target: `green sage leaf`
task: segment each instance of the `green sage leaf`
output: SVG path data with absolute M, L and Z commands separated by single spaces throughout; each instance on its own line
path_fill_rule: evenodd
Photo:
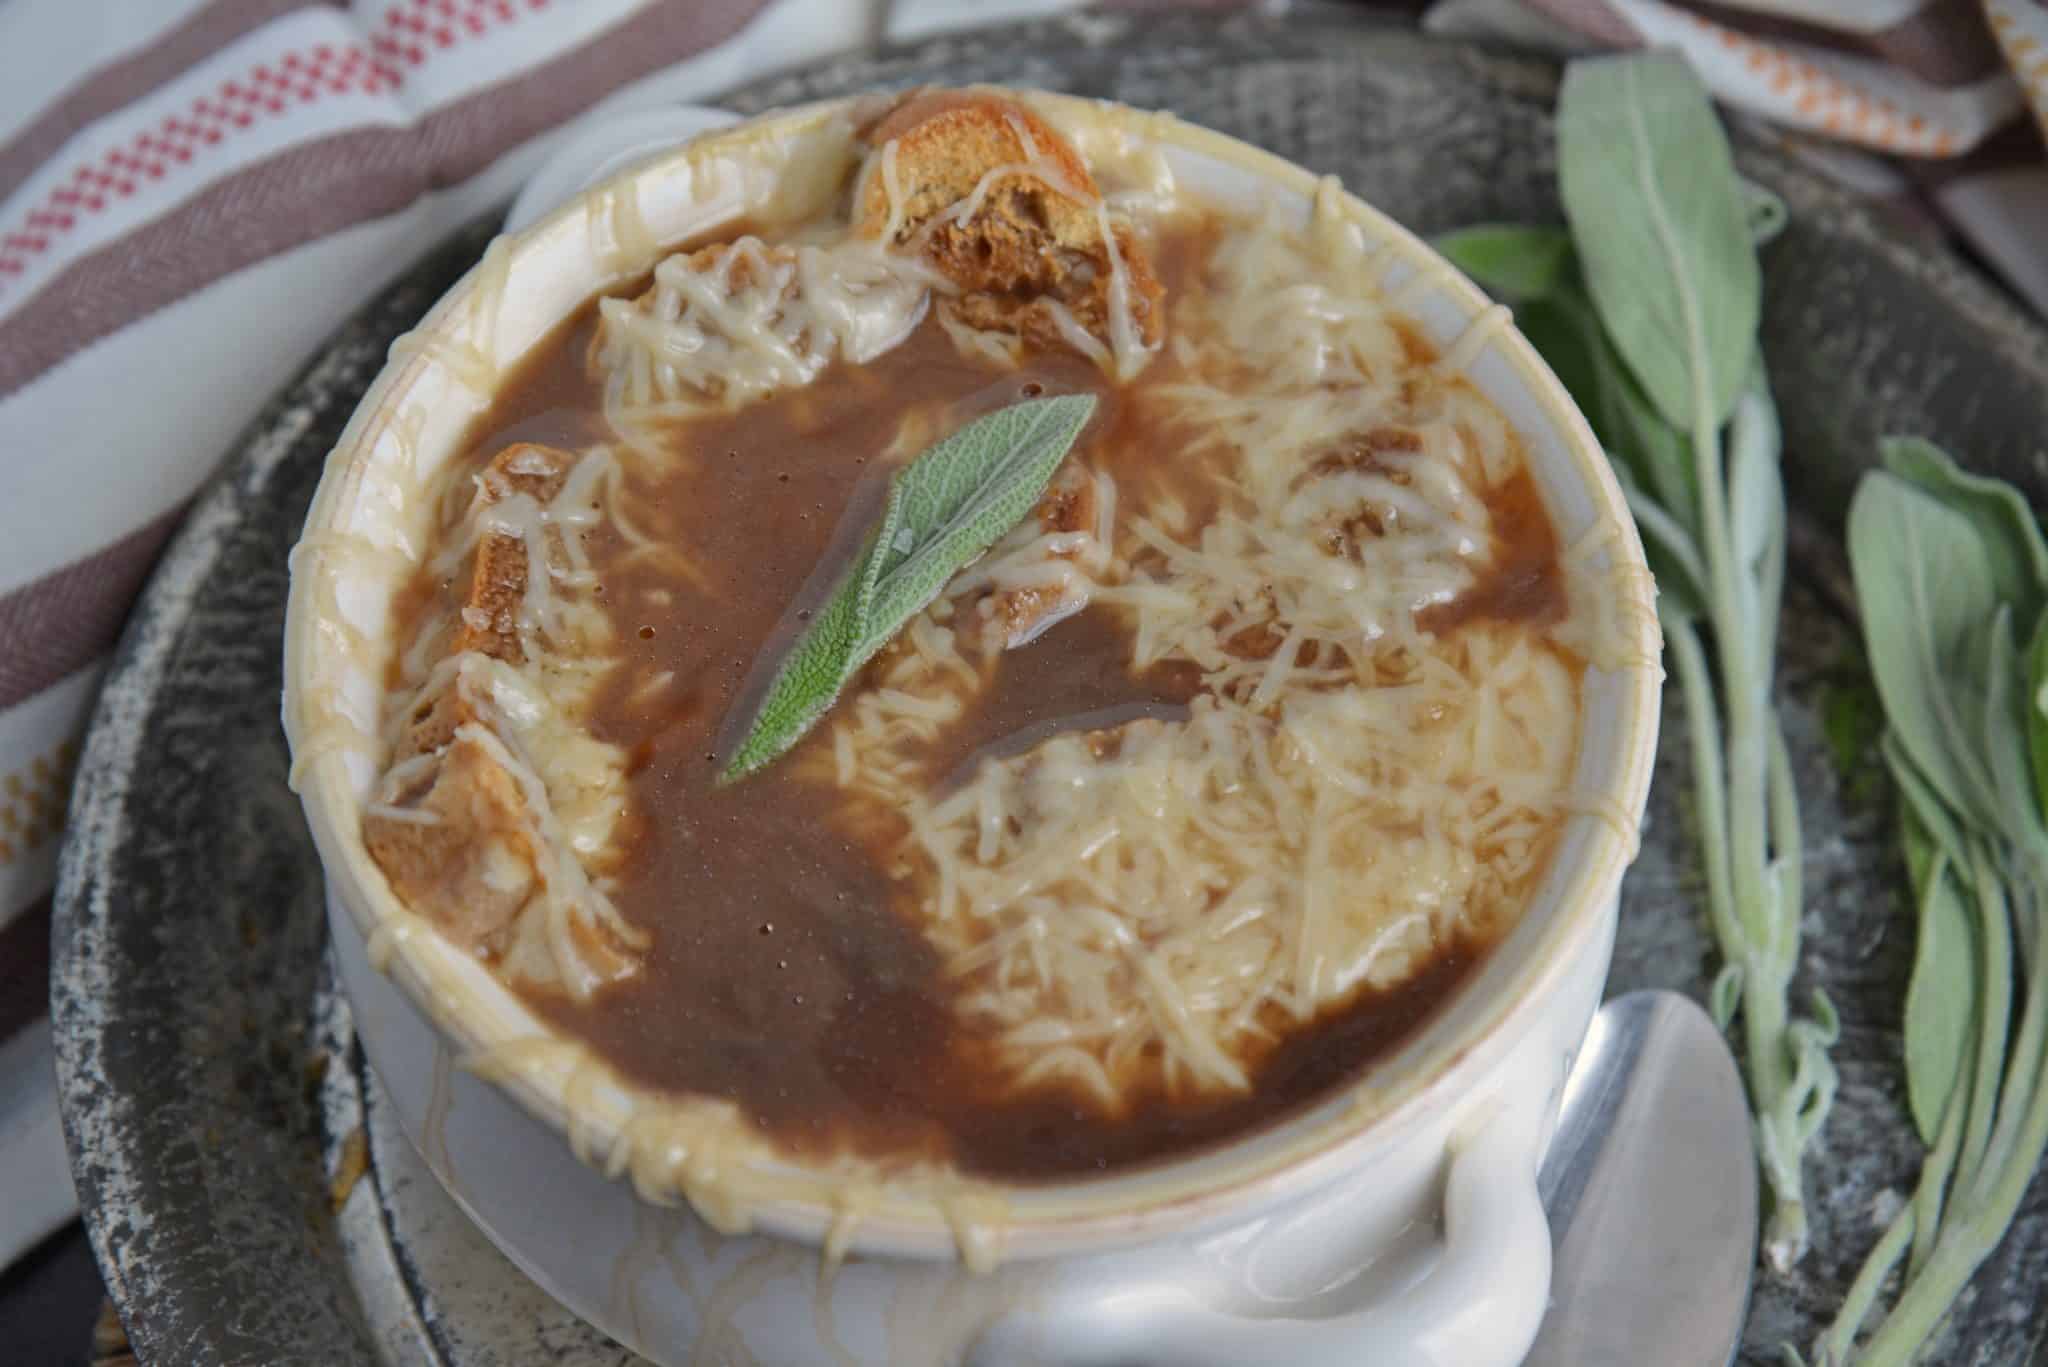
M 1690 441 L 1658 411 L 1610 343 L 1602 357 L 1605 367 L 1604 381 L 1619 441 L 1665 509 L 1698 536 L 1699 479 Z
M 2025 665 L 2014 641 L 2012 605 L 2001 602 L 1984 637 L 1982 674 L 1984 699 L 1980 716 L 1981 750 L 1991 777 L 2001 817 L 1999 832 L 2021 849 L 2034 847 L 2045 837 L 2031 761 L 2032 738 L 2028 718 Z
M 1752 239 L 1756 245 L 1761 246 L 1773 240 L 1783 231 L 1789 220 L 1789 212 L 1782 198 L 1769 189 L 1745 177 L 1738 176 Z
M 1698 534 L 1693 522 L 1697 483 L 1689 442 L 1656 411 L 1612 347 L 1575 267 L 1549 294 L 1517 309 L 1517 324 L 1573 396 L 1617 467 L 1631 470 L 1640 484 L 1662 504 L 1668 516 L 1694 540 Z
M 1739 398 L 1728 430 L 1730 530 L 1739 562 L 1746 571 L 1755 568 L 1784 537 L 1785 501 L 1780 465 L 1781 435 L 1777 410 L 1760 372 Z M 1760 632 L 1760 639 L 1774 642 L 1774 632 Z
M 1826 1120 L 1839 1084 L 1839 1073 L 1828 1053 L 1840 1039 L 1840 1015 L 1824 989 L 1815 987 L 1811 1000 L 1811 1018 L 1793 1021 L 1787 1026 L 1786 1041 L 1794 1062 L 1794 1081 L 1784 1100 L 1793 1106 L 1796 1141 L 1800 1150 L 1808 1146 Z
M 1881 743 L 1881 753 L 1897 787 L 1902 806 L 1910 808 L 1917 823 L 1927 832 L 1937 848 L 1948 851 L 1959 874 L 1969 866 L 1963 855 L 1965 838 L 1956 813 L 1938 794 L 1935 788 L 1919 770 L 1900 743 L 1896 732 L 1888 730 Z
M 1982 658 L 1977 641 L 1998 608 L 1997 583 L 1983 542 L 1970 518 L 1896 475 L 1873 471 L 1862 480 L 1850 506 L 1847 536 L 1853 576 L 1864 619 L 1866 650 L 1893 736 L 1936 795 L 1953 810 L 1992 830 L 2002 824 L 1978 747 L 1984 681 L 1973 678 Z
M 1462 228 L 1436 238 L 1434 248 L 1494 296 L 1511 301 L 1533 299 L 1547 294 L 1563 280 L 1571 266 L 1572 250 L 1570 234 L 1562 228 L 1531 225 L 1497 224 Z
M 1581 287 L 1569 286 L 1515 305 L 1515 325 L 1546 362 L 1580 408 L 1604 446 L 1613 447 L 1616 434 L 1605 413 L 1602 390 L 1605 359 L 1599 354 L 1607 344 Z
M 1739 964 L 1729 962 L 1724 964 L 1712 982 L 1709 993 L 1709 1012 L 1717 1027 L 1725 1032 L 1730 1028 L 1740 1004 L 1745 976 Z
M 858 571 L 870 557 L 864 551 L 853 570 L 813 616 L 809 629 L 800 636 L 775 673 L 742 742 L 735 748 L 720 778 L 726 783 L 759 769 L 795 744 L 827 710 L 852 671 L 848 666 L 855 638 Z
M 938 443 L 902 471 L 892 485 L 884 525 L 889 540 L 876 546 L 879 568 L 860 643 L 861 663 L 888 642 L 912 616 L 924 608 L 961 567 L 976 558 L 1029 512 L 1096 409 L 1094 395 L 1067 395 L 1027 401 L 993 413 Z
M 1893 436 L 1880 442 L 1884 467 L 1967 518 L 1975 526 L 1989 558 L 1998 597 L 2013 605 L 2020 622 L 2032 625 L 2048 602 L 2048 546 L 2025 498 L 2008 483 L 1962 470 L 1940 447 L 1922 438 Z
M 932 446 L 893 476 L 881 519 L 863 543 L 863 549 L 781 663 L 720 777 L 728 783 L 760 769 L 794 745 L 832 705 L 847 682 L 941 591 L 954 574 L 984 552 L 1030 511 L 1095 411 L 1094 395 L 1066 395 L 1024 401 L 980 418 Z
M 1909 1105 L 1916 1127 L 1925 1143 L 1932 1146 L 1953 1092 L 1969 1070 L 1978 988 L 1969 906 L 1950 851 L 1940 846 L 1909 803 L 1901 803 L 1900 823 L 1907 864 L 1918 910 L 1915 957 L 1905 1000 L 1903 1031 Z
M 2026 693 L 2026 723 L 2037 802 L 2044 816 L 2048 816 L 2048 609 L 2044 609 L 2034 628 L 2027 654 Z
M 1840 1015 L 1830 996 L 1823 987 L 1815 986 L 1811 992 L 1812 1029 L 1813 1035 L 1823 1046 L 1830 1047 L 1839 1042 L 1841 1035 L 1841 1022 Z
M 1560 185 L 1574 241 L 1594 300 L 1616 348 L 1662 416 L 1680 431 L 1695 432 L 1702 422 L 1718 427 L 1731 411 L 1754 353 L 1762 287 L 1746 204 L 1724 133 L 1704 87 L 1682 58 L 1664 52 L 1574 61 L 1559 92 L 1558 129 Z

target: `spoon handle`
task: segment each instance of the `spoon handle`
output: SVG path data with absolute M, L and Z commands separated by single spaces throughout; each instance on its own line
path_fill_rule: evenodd
M 1757 1217 L 1756 1171 L 1742 1082 L 1721 1032 L 1695 1003 L 1671 991 L 1642 991 L 1612 1000 L 1598 1012 L 1567 1083 L 1557 1129 L 1538 1178 L 1554 1247 L 1551 1306 L 1523 1367 L 1640 1367 L 1728 1367 L 1739 1345 L 1754 1264 Z

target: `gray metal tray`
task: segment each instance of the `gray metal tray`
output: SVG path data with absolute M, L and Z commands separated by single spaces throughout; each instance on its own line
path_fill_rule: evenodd
M 479 255 L 493 225 L 480 224 L 444 245 L 341 332 L 254 426 L 196 505 L 125 634 L 81 767 L 57 903 L 54 1003 L 61 1087 L 79 1192 L 107 1282 L 144 1361 L 189 1364 L 236 1362 L 594 1364 L 631 1356 L 551 1303 L 470 1228 L 400 1137 L 356 1047 L 327 963 L 316 864 L 285 775 L 287 759 L 277 720 L 285 561 L 328 449 L 395 338 Z M 1842 1089 L 1812 1180 L 1816 1250 L 1790 1280 L 1760 1280 L 1743 1360 L 1774 1363 L 1780 1342 L 1808 1343 L 1876 1235 L 1890 1194 L 1910 1187 L 1918 1154 L 1904 1108 L 1897 1027 L 1912 938 L 1882 776 L 1868 759 L 1843 771 L 1827 754 L 1820 717 L 1832 686 L 1857 672 L 1837 524 L 1846 494 L 1882 431 L 1929 433 L 1975 464 L 2048 493 L 2048 337 L 1952 256 L 1894 236 L 1867 212 L 1774 154 L 1748 146 L 1743 166 L 1786 196 L 1793 226 L 1767 250 L 1769 362 L 1784 412 L 1798 524 L 1783 642 L 1788 724 L 1807 821 L 1808 950 L 1800 985 L 1825 984 L 1843 1014 Z M 836 63 L 746 89 L 726 102 L 741 112 L 865 88 L 986 80 L 1044 86 L 1170 109 L 1327 173 L 1424 234 L 1479 219 L 1556 219 L 1551 148 L 1552 68 L 1327 14 L 1291 21 L 1096 16 L 975 35 Z M 1682 719 L 1670 708 L 1643 856 L 1628 880 L 1611 991 L 1663 985 L 1701 993 L 1711 965 L 1684 806 L 1689 786 Z M 2048 1337 L 2038 1305 L 2048 1287 L 2048 1183 L 2036 1182 L 2017 1226 L 1978 1277 L 1935 1360 L 1978 1365 L 2020 1363 Z M 333 1175 L 360 1154 L 368 1165 L 348 1201 L 333 1200 Z

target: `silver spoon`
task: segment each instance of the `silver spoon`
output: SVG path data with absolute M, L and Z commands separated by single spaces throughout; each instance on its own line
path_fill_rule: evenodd
M 1640 991 L 1614 999 L 1599 1009 L 1566 1085 L 1556 1134 L 1539 1174 L 1539 1191 L 1551 1225 L 1554 1255 L 1550 1308 L 1523 1367 L 1728 1367 L 1739 1345 L 1755 1257 L 1758 1190 L 1748 1109 L 1739 1073 L 1721 1033 L 1702 1009 L 1676 992 Z

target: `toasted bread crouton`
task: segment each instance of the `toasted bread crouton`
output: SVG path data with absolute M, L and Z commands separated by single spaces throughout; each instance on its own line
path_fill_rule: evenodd
M 1079 465 L 1064 465 L 1035 508 L 1030 525 L 1046 562 L 1046 573 L 1032 582 L 991 591 L 976 608 L 987 623 L 989 649 L 1008 649 L 1026 644 L 1058 621 L 1084 608 L 1091 597 L 1092 580 L 1078 569 L 1062 569 L 1051 562 L 1075 560 L 1081 554 L 1078 547 L 1065 547 L 1050 538 L 1095 531 L 1098 492 L 1093 478 Z
M 756 284 L 756 260 L 772 269 L 795 261 L 795 253 L 788 248 L 760 243 L 758 239 L 744 237 L 733 242 L 712 243 L 681 255 L 690 273 L 705 276 L 723 270 L 726 288 L 736 293 Z M 633 307 L 644 315 L 656 312 L 661 291 L 659 283 L 654 283 L 632 300 Z M 591 365 L 594 370 L 603 344 L 602 334 L 593 337 L 591 344 Z M 794 283 L 793 278 L 784 290 L 785 296 Z
M 828 244 L 769 244 L 750 234 L 731 241 L 677 253 L 656 264 L 650 286 L 635 299 L 603 298 L 585 365 L 605 386 L 607 411 L 616 418 L 642 406 L 721 401 L 730 406 L 809 385 L 836 359 L 863 365 L 902 342 L 925 315 L 935 273 L 923 262 L 875 251 L 870 242 L 847 239 Z
M 515 778 L 475 740 L 457 737 L 461 727 L 488 721 L 459 676 L 415 706 L 393 754 L 393 768 L 422 756 L 434 756 L 407 791 L 391 794 L 382 811 L 374 808 L 363 819 L 366 844 L 402 899 L 464 945 L 489 948 L 525 904 L 538 881 L 538 836 Z M 490 531 L 480 537 L 449 651 L 453 656 L 474 652 L 515 665 L 526 659 L 517 625 L 530 567 L 523 539 Z M 560 492 L 572 460 L 569 454 L 529 442 L 510 446 L 491 461 L 480 480 L 480 496 L 487 505 L 521 493 L 545 504 Z M 399 810 L 420 815 L 409 821 Z
M 416 700 L 399 727 L 384 790 L 363 816 L 364 843 L 402 901 L 458 943 L 493 956 L 506 951 L 515 920 L 545 885 L 545 835 L 520 778 L 500 757 L 508 751 L 504 728 L 468 672 L 459 666 L 443 685 Z M 530 572 L 528 547 L 520 536 L 489 530 L 479 537 L 467 588 L 448 647 L 452 658 L 475 654 L 514 666 L 527 659 L 518 626 Z M 545 507 L 561 492 L 575 459 L 567 452 L 531 443 L 511 445 L 491 461 L 480 481 L 485 505 L 522 495 Z M 592 962 L 629 972 L 630 959 L 599 930 L 577 938 Z M 545 533 L 550 562 L 565 558 L 560 529 L 550 526 Z
M 1027 644 L 1039 634 L 1085 605 L 1085 597 L 1077 602 L 1075 593 L 1063 584 L 1047 583 L 1013 589 L 991 597 L 987 602 L 991 632 L 996 642 L 1005 650 Z
M 509 927 L 539 887 L 541 854 L 537 829 L 513 775 L 479 741 L 466 734 L 441 747 L 416 790 L 395 795 L 394 812 L 372 808 L 364 817 L 365 842 L 400 899 L 461 945 L 486 952 L 502 951 Z M 464 711 L 473 711 L 459 687 L 442 695 Z
M 516 666 L 526 659 L 517 624 L 529 574 L 528 551 L 520 537 L 488 532 L 478 539 L 469 585 L 457 614 L 449 655 L 476 652 Z M 488 504 L 522 493 L 545 505 L 560 492 L 573 459 L 568 453 L 533 443 L 517 443 L 495 457 L 482 476 L 480 497 Z M 450 686 L 418 702 L 392 758 L 395 763 L 448 747 L 460 725 L 479 719 L 460 697 L 460 690 Z M 549 529 L 550 555 L 559 554 L 559 532 Z
M 1039 345 L 1072 346 L 1052 304 L 1064 309 L 1081 330 L 1113 351 L 1112 288 L 1119 269 L 1127 285 L 1126 307 L 1141 346 L 1155 345 L 1163 332 L 1162 287 L 1144 250 L 1123 225 L 1108 225 L 1097 186 L 1075 150 L 1040 117 L 1014 101 L 990 93 L 943 91 L 914 94 L 878 121 L 866 136 L 872 150 L 858 182 L 854 215 L 856 231 L 866 237 L 888 236 L 892 246 L 917 242 L 929 261 L 963 291 L 949 306 L 964 322 L 979 329 L 1016 333 Z
M 524 649 L 518 633 L 519 609 L 527 588 L 529 552 L 522 538 L 489 532 L 479 539 L 469 588 L 459 613 L 452 653 L 475 651 L 516 665 L 524 660 Z M 522 494 L 544 507 L 560 492 L 574 459 L 567 453 L 533 443 L 518 443 L 507 448 L 491 461 L 481 478 L 481 496 L 488 505 Z M 550 555 L 560 554 L 559 545 L 550 544 Z M 559 533 L 549 529 L 550 542 L 558 541 Z
M 1097 516 L 1097 486 L 1084 467 L 1073 464 L 1062 464 L 1032 513 L 1044 534 L 1093 532 Z
M 631 975 L 638 968 L 645 935 L 597 917 L 570 915 L 566 928 L 578 962 L 562 964 L 549 951 L 534 952 L 536 918 L 525 915 L 536 899 L 550 894 L 548 870 L 566 856 L 552 849 L 518 776 L 499 758 L 502 744 L 482 722 L 464 727 L 416 773 L 416 781 L 363 815 L 364 843 L 400 899 L 456 944 L 496 961 L 515 976 L 538 983 L 564 986 L 579 997 L 595 986 Z M 459 683 L 448 694 L 461 697 L 466 711 L 482 712 Z

